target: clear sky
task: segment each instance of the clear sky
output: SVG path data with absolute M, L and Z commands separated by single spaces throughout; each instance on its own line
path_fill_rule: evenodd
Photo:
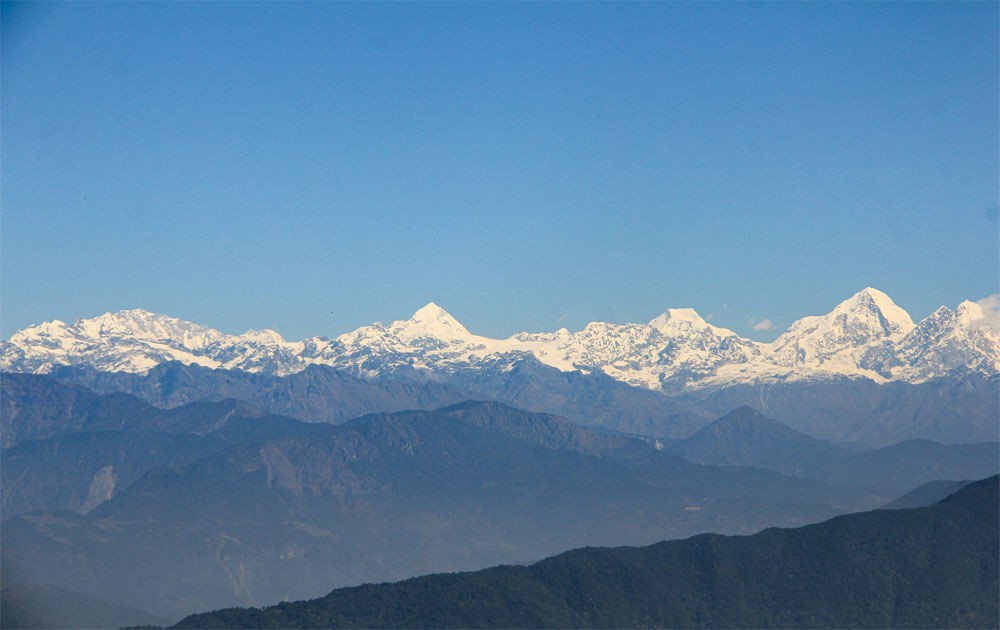
M 0 321 L 4 338 L 28 324 L 141 307 L 234 332 L 270 326 L 291 339 L 337 334 L 377 320 L 401 319 L 434 300 L 477 333 L 501 338 L 519 330 L 578 329 L 589 321 L 647 321 L 668 307 L 692 307 L 717 324 L 766 341 L 799 316 L 824 313 L 866 285 L 882 289 L 917 319 L 938 307 L 997 293 L 999 280 L 998 3 L 390 3 L 2 3 Z M 753 332 L 752 323 L 767 319 L 777 328 Z

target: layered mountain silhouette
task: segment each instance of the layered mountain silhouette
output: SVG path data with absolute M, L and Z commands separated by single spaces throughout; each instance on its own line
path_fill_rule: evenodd
M 908 440 L 883 448 L 856 452 L 807 436 L 761 414 L 745 405 L 733 411 L 684 440 L 662 442 L 661 448 L 697 463 L 721 465 L 753 466 L 837 484 L 860 485 L 906 490 L 933 480 L 952 478 L 982 478 L 1000 470 L 1000 445 L 996 442 L 956 445 L 945 445 L 927 440 Z
M 159 466 L 183 467 L 242 442 L 281 438 L 323 430 L 323 423 L 306 423 L 287 417 L 271 415 L 243 401 L 196 402 L 167 409 L 157 408 L 129 396 L 120 394 L 101 395 L 39 375 L 9 375 L 2 384 L 6 441 L 11 445 L 3 451 L 1 515 L 6 519 L 24 512 L 67 510 L 85 514 L 122 491 L 147 472 Z M 902 492 L 933 479 L 982 477 L 1000 469 L 997 443 L 946 445 L 924 440 L 914 440 L 860 453 L 809 437 L 745 407 L 724 416 L 685 440 L 652 440 L 660 449 L 702 464 L 758 467 L 829 483 L 876 487 L 887 492 Z M 236 373 L 207 370 L 208 375 L 236 379 Z M 205 369 L 177 367 L 182 371 Z
M 907 493 L 885 506 L 881 509 L 909 509 L 930 506 L 957 492 L 973 482 L 969 480 L 952 481 L 948 480 L 936 480 L 922 485 Z
M 172 621 L 122 604 L 116 604 L 81 595 L 71 591 L 49 585 L 18 583 L 0 590 L 0 616 L 3 620 L 3 627 L 9 629 L 40 629 L 63 630 L 67 628 L 83 629 L 119 628 L 125 626 L 152 626 L 168 624 Z
M 795 525 L 819 520 L 841 512 L 886 504 L 895 494 L 875 489 L 834 486 L 757 469 L 700 466 L 660 451 L 644 441 L 589 431 L 555 416 L 520 411 L 498 403 L 470 402 L 438 410 L 369 415 L 339 426 L 306 424 L 302 433 L 235 443 L 190 463 L 173 461 L 148 471 L 109 498 L 73 512 L 26 512 L 4 522 L 3 561 L 24 567 L 26 582 L 50 584 L 99 599 L 122 602 L 165 616 L 233 604 L 257 605 L 286 598 L 319 595 L 331 586 L 397 579 L 434 571 L 465 570 L 501 562 L 527 561 L 575 546 L 648 543 L 704 531 L 751 532 L 770 525 Z M 132 447 L 128 435 L 115 437 L 56 437 L 64 446 L 82 442 L 72 454 L 87 453 L 88 439 Z M 52 442 L 24 443 L 16 449 L 35 448 L 52 455 Z M 100 482 L 99 460 L 90 466 Z M 199 440 L 216 440 L 210 431 Z
M 321 598 L 256 609 L 232 609 L 191 615 L 174 628 L 470 627 L 781 627 L 804 628 L 853 627 L 996 627 L 1000 621 L 998 612 L 1000 516 L 997 477 L 970 484 L 932 507 L 904 510 L 883 510 L 849 515 L 797 529 L 769 529 L 749 537 L 728 537 L 711 534 L 639 548 L 577 549 L 528 566 L 502 566 L 471 573 L 432 575 L 392 584 L 374 584 L 336 590 Z

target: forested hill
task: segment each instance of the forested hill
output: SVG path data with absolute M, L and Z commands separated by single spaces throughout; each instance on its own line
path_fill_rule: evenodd
M 996 476 L 971 484 L 931 507 L 906 510 L 880 510 L 838 517 L 819 524 L 792 529 L 769 529 L 752 536 L 732 537 L 710 534 L 638 548 L 586 548 L 567 552 L 529 566 L 500 566 L 476 572 L 432 575 L 395 583 L 339 589 L 322 598 L 257 609 L 229 609 L 187 617 L 175 628 L 265 627 L 269 628 L 372 627 L 998 627 L 998 613 L 998 480 Z

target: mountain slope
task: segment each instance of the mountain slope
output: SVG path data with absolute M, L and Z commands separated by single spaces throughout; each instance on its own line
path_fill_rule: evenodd
M 844 511 L 885 504 L 892 496 L 872 490 L 835 487 L 760 470 L 698 466 L 658 451 L 642 441 L 591 432 L 554 416 L 528 413 L 496 403 L 467 403 L 435 411 L 371 415 L 337 426 L 312 424 L 310 433 L 242 444 L 210 455 L 182 469 L 155 469 L 85 515 L 28 513 L 4 522 L 3 557 L 27 568 L 29 581 L 51 583 L 99 598 L 125 598 L 143 608 L 166 616 L 224 605 L 251 604 L 320 594 L 319 588 L 539 558 L 568 547 L 599 544 L 640 544 L 702 531 L 750 532 L 772 524 L 792 525 L 819 520 Z
M 898 340 L 914 328 L 914 323 L 906 312 L 893 303 L 887 295 L 875 289 L 867 288 L 835 307 L 832 312 L 824 316 L 811 316 L 796 321 L 769 346 L 776 364 L 787 367 L 825 368 L 841 374 L 857 373 L 862 354 L 869 348 Z
M 85 514 L 115 496 L 152 469 L 162 466 L 182 468 L 207 456 L 243 442 L 306 434 L 322 425 L 309 424 L 278 416 L 249 417 L 233 415 L 224 404 L 208 405 L 215 414 L 206 414 L 205 404 L 198 403 L 174 409 L 163 417 L 182 420 L 174 425 L 165 422 L 153 430 L 141 427 L 122 430 L 93 430 L 41 440 L 24 442 L 3 451 L 3 465 L 0 469 L 0 487 L 2 491 L 0 514 L 5 519 L 27 512 L 67 510 Z M 189 422 L 193 415 L 198 423 Z
M 795 431 L 787 426 L 763 416 L 748 406 L 743 406 L 731 412 L 684 440 L 667 449 L 697 463 L 724 465 L 753 466 L 777 470 L 788 474 L 811 477 L 810 472 L 822 468 L 825 464 L 842 459 L 847 453 L 830 444 Z
M 913 384 L 901 382 L 879 384 L 863 379 L 846 379 L 773 383 L 735 384 L 719 390 L 695 392 L 684 397 L 689 402 L 720 416 L 744 404 L 802 433 L 834 443 L 858 442 L 870 446 L 884 446 L 915 438 L 932 440 L 942 443 L 968 443 L 1000 440 L 1000 378 L 967 374 Z
M 936 480 L 922 485 L 907 493 L 880 509 L 908 509 L 931 506 L 956 492 L 973 482 L 969 480 L 954 481 L 946 480 Z
M 503 566 L 473 573 L 424 576 L 394 584 L 370 585 L 338 590 L 316 600 L 281 604 L 263 609 L 229 609 L 187 617 L 174 628 L 461 627 L 996 627 L 1000 621 L 997 596 L 1000 580 L 998 564 L 1000 532 L 997 477 L 971 484 L 933 507 L 908 510 L 883 510 L 843 516 L 815 525 L 788 530 L 769 529 L 748 538 L 707 535 L 640 548 L 586 549 L 571 551 L 527 567 Z
M 171 407 L 200 401 L 230 399 L 244 400 L 270 413 L 295 417 L 310 422 L 339 423 L 367 413 L 413 409 L 432 409 L 477 397 L 462 388 L 440 382 L 399 378 L 368 381 L 329 366 L 315 365 L 289 375 L 279 376 L 267 373 L 216 369 L 171 362 L 158 365 L 144 374 L 106 372 L 80 367 L 57 369 L 50 374 L 54 377 L 80 385 L 100 393 L 126 392 L 158 407 Z
M 448 383 L 409 379 L 403 376 L 367 381 L 327 366 L 312 366 L 294 374 L 279 376 L 233 370 L 218 370 L 175 363 L 161 364 L 143 375 L 104 372 L 79 368 L 62 368 L 51 372 L 51 376 L 105 393 L 122 392 L 136 396 L 156 406 L 169 407 L 197 401 L 230 398 L 244 400 L 268 412 L 295 417 L 306 421 L 339 423 L 367 413 L 436 408 L 471 399 L 495 400 L 535 412 L 556 413 L 580 424 L 601 426 L 628 433 L 667 436 L 685 436 L 715 417 L 692 402 L 679 402 L 647 389 L 630 386 L 600 373 L 564 372 L 538 362 L 531 354 L 484 361 L 476 368 L 457 370 L 448 375 Z
M 121 393 L 100 394 L 46 376 L 26 374 L 3 374 L 0 383 L 2 405 L 3 448 L 10 448 L 29 441 L 47 439 L 92 431 L 144 431 L 203 435 L 221 430 L 241 420 L 247 437 L 272 435 L 271 431 L 293 422 L 290 418 L 267 414 L 253 405 L 241 400 L 221 399 L 194 402 L 164 409 L 153 406 L 133 396 Z
M 933 480 L 945 478 L 980 478 L 1000 472 L 1000 445 L 996 442 L 946 445 L 927 440 L 908 440 L 886 447 L 857 453 L 805 435 L 762 415 L 749 407 L 745 406 L 733 411 L 684 440 L 662 443 L 664 450 L 698 463 L 721 465 L 753 466 L 834 484 L 873 486 L 902 491 Z
M 60 630 L 68 628 L 82 629 L 91 628 L 99 629 L 170 623 L 166 618 L 156 616 L 128 606 L 95 599 L 50 585 L 28 584 L 18 584 L 5 587 L 0 592 L 0 616 L 3 620 L 3 627 L 9 629 L 45 629 Z

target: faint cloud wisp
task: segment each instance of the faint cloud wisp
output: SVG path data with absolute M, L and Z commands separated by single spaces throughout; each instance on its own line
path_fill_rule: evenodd
M 754 331 L 762 332 L 763 331 L 769 331 L 775 328 L 775 324 L 768 318 L 759 318 L 753 317 L 748 320 L 747 323 Z
M 982 309 L 984 313 L 985 323 L 994 330 L 1000 332 L 1000 294 L 993 294 L 981 299 L 976 302 Z

